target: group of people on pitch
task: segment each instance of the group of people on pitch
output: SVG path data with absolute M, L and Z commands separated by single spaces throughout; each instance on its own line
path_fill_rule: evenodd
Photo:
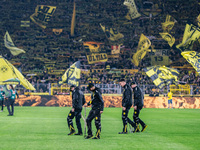
M 100 139 L 101 127 L 101 115 L 103 112 L 104 106 L 104 102 L 102 96 L 101 90 L 93 84 L 89 82 L 88 86 L 88 90 L 92 91 L 91 99 L 86 105 L 85 103 L 85 99 L 84 95 L 79 88 L 73 85 L 69 88 L 72 93 L 72 108 L 68 115 L 67 119 L 69 130 L 70 128 L 70 133 L 67 135 L 83 135 L 83 134 L 80 121 L 81 117 L 82 106 L 86 107 L 91 105 L 91 109 L 87 118 L 85 122 L 86 122 L 88 130 L 87 133 L 89 134 L 84 138 L 87 139 Z M 147 126 L 139 117 L 140 112 L 143 107 L 143 102 L 144 96 L 141 89 L 140 88 L 137 84 L 136 82 L 132 82 L 130 85 L 126 83 L 125 79 L 120 79 L 119 84 L 124 88 L 122 100 L 122 111 L 123 131 L 118 133 L 120 134 L 128 134 L 127 127 L 128 122 L 133 128 L 133 133 L 138 132 L 140 132 L 139 124 L 141 124 L 142 128 L 141 132 L 146 131 L 144 130 L 148 127 Z M 133 121 L 127 117 L 130 109 L 133 105 L 134 106 L 134 107 Z M 95 136 L 93 136 L 92 130 L 91 123 L 94 118 L 95 120 L 95 125 L 97 130 Z M 75 129 L 73 125 L 73 118 L 76 117 L 76 123 L 78 131 L 79 132 L 75 134 Z M 133 93 L 134 95 L 134 104 L 133 104 L 132 103 Z
M 8 92 L 8 96 L 5 95 L 5 90 L 4 92 L 3 87 L 1 87 L 0 94 L 0 102 L 2 107 L 1 108 L 1 112 L 3 112 L 4 104 L 4 102 L 7 107 L 8 113 L 9 113 L 8 116 L 13 116 L 14 114 L 14 104 L 16 96 L 19 97 L 18 94 L 14 88 L 13 85 L 9 85 L 9 89 L 10 89 Z M 10 108 L 11 106 L 11 110 Z

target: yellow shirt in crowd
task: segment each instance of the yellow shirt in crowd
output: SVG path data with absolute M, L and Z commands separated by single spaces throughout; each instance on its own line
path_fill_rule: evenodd
M 168 100 L 172 99 L 173 92 L 172 94 L 171 90 L 169 93 L 168 91 Z

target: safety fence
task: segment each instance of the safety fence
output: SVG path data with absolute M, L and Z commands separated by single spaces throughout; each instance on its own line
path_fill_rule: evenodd
M 161 89 L 158 88 L 154 85 L 139 85 L 143 92 L 146 96 L 154 96 L 152 97 L 159 96 L 166 96 L 170 89 L 173 94 L 173 96 L 200 96 L 200 86 L 192 85 L 174 85 L 166 86 Z M 51 83 L 47 84 L 43 83 L 37 83 L 32 85 L 35 87 L 36 91 L 31 91 L 24 89 L 24 87 L 20 85 L 17 85 L 16 88 L 18 92 L 18 93 L 26 95 L 70 95 L 70 86 L 66 84 L 64 84 L 60 86 L 56 83 Z M 97 84 L 94 86 L 100 87 L 103 94 L 122 94 L 123 90 L 123 88 L 118 84 Z M 80 85 L 79 87 L 81 91 L 85 94 L 89 94 L 91 92 L 87 89 L 87 85 Z

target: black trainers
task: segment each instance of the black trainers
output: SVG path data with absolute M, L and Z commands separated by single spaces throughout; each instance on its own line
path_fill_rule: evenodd
M 142 132 L 144 132 L 147 127 L 147 125 L 144 125 L 141 131 Z
M 120 132 L 117 134 L 127 134 L 127 132 Z
M 14 116 L 12 114 L 8 114 L 7 116 Z
M 93 135 L 89 135 L 85 137 L 85 139 L 89 139 L 93 137 Z
M 68 134 L 69 136 L 74 134 L 75 132 L 75 130 L 72 131 Z
M 100 139 L 100 137 L 96 137 L 96 136 L 91 139 Z
M 81 133 L 77 133 L 74 135 L 84 135 Z

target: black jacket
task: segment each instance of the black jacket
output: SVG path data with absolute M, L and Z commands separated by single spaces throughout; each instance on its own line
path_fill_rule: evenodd
M 92 94 L 91 97 L 91 101 L 88 102 L 88 105 L 91 105 L 92 103 L 92 109 L 94 110 L 98 110 L 103 111 L 104 107 L 104 102 L 102 96 L 102 94 L 100 88 L 95 87 L 95 89 Z
M 126 84 L 124 87 L 124 90 L 122 100 L 122 107 L 130 108 L 132 105 L 132 91 L 130 85 Z
M 82 107 L 85 103 L 85 99 L 84 95 L 82 91 L 81 92 L 77 86 L 72 93 L 72 107 L 76 109 L 82 109 Z
M 144 96 L 140 87 L 139 86 L 135 86 L 137 87 L 133 88 L 134 96 L 134 106 L 138 106 L 140 109 L 143 107 L 143 102 Z

